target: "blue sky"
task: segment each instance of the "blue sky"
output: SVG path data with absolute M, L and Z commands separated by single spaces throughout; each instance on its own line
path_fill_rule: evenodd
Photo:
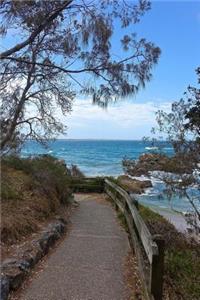
M 64 121 L 68 126 L 67 138 L 88 138 L 121 139 L 139 139 L 150 134 L 150 129 L 155 123 L 155 112 L 159 109 L 169 110 L 171 102 L 180 99 L 189 84 L 193 85 L 197 85 L 197 80 L 195 72 L 196 67 L 200 65 L 200 1 L 193 2 L 191 1 L 153 1 L 152 8 L 141 20 L 134 28 L 139 37 L 144 37 L 148 40 L 152 41 L 161 48 L 162 52 L 158 65 L 155 66 L 153 72 L 153 79 L 147 84 L 145 89 L 128 101 L 120 101 L 115 105 L 110 107 L 105 111 L 95 106 L 91 106 L 90 99 L 85 100 L 84 102 L 78 99 L 75 102 L 72 114 Z M 113 41 L 114 49 L 116 41 L 114 37 Z
M 172 102 L 181 98 L 188 85 L 197 85 L 197 80 L 195 70 L 200 64 L 200 1 L 170 1 L 153 1 L 151 10 L 146 13 L 144 17 L 141 18 L 141 22 L 134 26 L 131 30 L 136 32 L 139 38 L 144 38 L 153 42 L 161 48 L 162 53 L 158 63 L 153 70 L 153 78 L 146 86 L 145 90 L 140 91 L 136 96 L 128 100 L 121 100 L 115 105 L 110 106 L 105 110 L 91 104 L 91 99 L 80 99 L 77 95 L 71 115 L 63 117 L 58 112 L 58 115 L 68 127 L 67 134 L 59 137 L 64 138 L 87 138 L 110 139 L 139 139 L 150 134 L 150 129 L 155 123 L 155 112 L 159 109 L 169 110 L 170 106 Z M 123 33 L 117 25 L 117 36 L 114 35 L 112 42 L 113 54 L 119 55 L 118 43 L 119 37 Z M 8 40 L 8 45 L 12 40 Z

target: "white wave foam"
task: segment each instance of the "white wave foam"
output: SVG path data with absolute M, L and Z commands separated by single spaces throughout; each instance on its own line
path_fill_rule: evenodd
M 143 181 L 150 180 L 150 178 L 149 177 L 144 175 L 138 176 L 134 176 L 128 175 L 129 178 L 138 180 Z
M 155 146 L 153 147 L 145 147 L 146 150 L 158 150 L 159 148 Z

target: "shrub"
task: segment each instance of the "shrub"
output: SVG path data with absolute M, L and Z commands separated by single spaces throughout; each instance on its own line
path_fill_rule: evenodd
M 80 178 L 84 178 L 85 177 L 81 170 L 75 165 L 72 164 L 70 170 L 69 168 L 70 174 L 72 177 Z
M 64 164 L 57 159 L 49 155 L 43 155 L 32 158 L 24 159 L 26 158 L 20 158 L 16 156 L 10 156 L 3 159 L 2 163 L 8 167 L 18 170 L 22 171 L 28 175 L 30 175 L 32 179 L 32 184 L 30 184 L 30 188 L 37 188 L 44 193 L 49 197 L 56 195 L 59 199 L 61 203 L 66 202 L 71 192 L 68 186 L 70 179 L 70 173 Z
M 63 211 L 63 204 L 68 204 L 72 194 L 72 191 L 69 184 L 71 177 L 70 173 L 64 164 L 55 158 L 45 155 L 32 158 L 20 158 L 16 156 L 10 156 L 2 159 L 2 184 L 1 195 L 2 203 L 1 207 L 2 215 L 1 226 L 2 242 L 9 244 L 15 243 L 17 241 L 38 229 L 40 223 L 60 212 L 61 207 Z
M 166 297 L 168 299 L 172 299 L 176 300 L 181 299 L 185 299 L 192 300 L 199 299 L 200 291 L 200 287 L 199 283 L 200 277 L 200 252 L 199 245 L 195 242 L 190 241 L 181 233 L 176 230 L 176 228 L 161 216 L 148 208 L 141 205 L 139 205 L 139 209 L 140 213 L 147 224 L 151 233 L 154 234 L 159 233 L 164 237 L 165 241 L 165 278 L 164 285 Z
M 1 182 L 1 199 L 5 201 L 14 199 L 19 198 L 19 194 L 7 183 L 9 182 L 5 182 L 3 179 Z

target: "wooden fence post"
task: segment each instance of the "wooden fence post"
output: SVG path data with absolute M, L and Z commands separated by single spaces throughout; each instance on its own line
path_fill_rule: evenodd
M 153 239 L 156 243 L 158 247 L 158 255 L 153 255 L 152 257 L 152 261 L 150 269 L 150 289 L 151 293 L 154 297 L 155 300 L 162 300 L 163 286 L 164 263 L 164 251 L 165 243 L 163 238 L 159 235 L 155 235 L 154 234 Z

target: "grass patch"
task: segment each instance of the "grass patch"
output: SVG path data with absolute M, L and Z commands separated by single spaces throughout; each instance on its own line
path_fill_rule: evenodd
M 43 222 L 57 214 L 61 207 L 67 205 L 72 197 L 72 190 L 69 186 L 71 179 L 71 169 L 66 168 L 63 162 L 62 162 L 51 156 L 45 155 L 29 159 L 24 159 L 13 156 L 6 157 L 2 159 L 1 178 L 1 211 L 2 215 L 1 224 L 1 239 L 3 243 L 8 244 L 14 243 L 33 232 L 37 231 L 41 222 Z
M 149 208 L 139 204 L 138 206 L 139 212 L 150 231 L 152 235 L 157 234 L 161 234 L 165 240 L 165 256 L 164 287 L 164 299 L 175 300 L 200 300 L 200 248 L 198 244 L 185 236 L 185 235 L 177 231 L 175 227 L 163 217 Z M 122 213 L 119 213 L 118 216 L 122 225 L 127 229 L 126 221 Z M 124 185 L 120 185 L 118 179 L 112 178 L 108 178 L 125 189 L 128 190 Z
M 10 186 L 9 185 L 7 181 L 3 180 L 1 182 L 1 197 L 4 201 L 16 199 L 18 198 L 19 200 L 20 196 L 15 189 L 14 189 Z
M 183 234 L 178 232 L 174 226 L 161 216 L 148 208 L 141 205 L 139 205 L 139 210 L 141 215 L 149 228 L 151 233 L 154 234 L 159 233 L 164 237 L 165 241 L 165 276 L 164 287 L 166 298 L 175 300 L 180 299 L 196 300 L 200 299 L 200 256 L 200 252 L 199 245 L 193 241 L 194 242 L 189 241 Z
M 122 212 L 118 211 L 117 214 L 118 220 L 119 218 L 120 223 L 122 226 L 126 231 L 127 233 L 128 231 L 128 227 L 125 216 L 124 215 Z

